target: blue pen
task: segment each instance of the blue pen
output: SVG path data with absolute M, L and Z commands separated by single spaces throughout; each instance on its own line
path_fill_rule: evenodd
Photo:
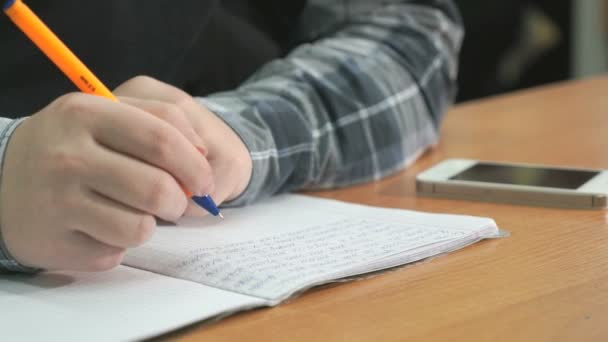
M 206 210 L 211 214 L 214 216 L 218 216 L 223 219 L 224 217 L 220 211 L 213 199 L 208 195 L 204 196 L 193 196 L 191 197 L 194 202 Z
M 105 97 L 111 100 L 119 101 L 111 92 L 73 53 L 31 10 L 31 9 L 20 0 L 9 0 L 4 2 L 2 9 L 8 16 L 59 68 L 71 80 L 84 92 Z M 192 196 L 194 195 L 183 186 L 184 193 L 196 203 L 214 216 L 224 217 L 213 200 L 209 195 L 200 197 Z

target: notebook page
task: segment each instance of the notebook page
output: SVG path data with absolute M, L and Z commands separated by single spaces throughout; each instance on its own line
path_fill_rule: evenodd
M 82 273 L 78 272 L 46 273 L 34 276 L 14 275 L 3 275 L 0 279 L 0 336 L 3 341 L 42 341 L 50 339 L 64 341 L 113 341 L 136 340 L 154 336 L 216 315 L 241 309 L 264 305 L 262 300 L 204 286 L 196 283 L 175 279 L 127 267 L 121 266 L 113 270 L 101 273 Z
M 420 254 L 421 249 L 427 248 L 439 253 L 444 252 L 437 246 L 450 241 L 472 241 L 498 233 L 496 226 L 492 219 L 464 216 L 430 214 L 401 210 L 376 208 L 298 195 L 284 195 L 250 207 L 226 211 L 226 219 L 222 221 L 212 218 L 183 220 L 177 227 L 160 227 L 149 243 L 128 253 L 124 263 L 132 266 L 236 292 L 276 301 L 302 288 L 317 283 L 322 279 L 329 280 L 332 274 L 343 274 L 352 269 L 364 269 L 392 255 L 405 254 L 410 251 Z

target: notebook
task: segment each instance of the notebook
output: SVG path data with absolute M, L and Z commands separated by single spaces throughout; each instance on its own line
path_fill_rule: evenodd
M 277 305 L 294 294 L 314 286 L 341 279 L 410 263 L 459 249 L 483 239 L 497 237 L 500 231 L 492 219 L 468 216 L 426 213 L 396 209 L 379 208 L 299 195 L 282 195 L 246 208 L 224 210 L 225 220 L 208 217 L 200 219 L 183 219 L 178 224 L 159 227 L 149 242 L 128 252 L 122 265 L 111 271 L 99 273 L 51 272 L 34 276 L 16 275 L 0 276 L 0 335 L 4 341 L 40 340 L 52 337 L 62 341 L 131 340 L 152 337 L 192 323 L 257 307 Z

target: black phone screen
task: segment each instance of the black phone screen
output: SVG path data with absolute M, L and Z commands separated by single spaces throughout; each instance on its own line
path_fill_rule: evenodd
M 551 168 L 546 168 L 519 166 L 500 165 L 485 163 L 477 163 L 471 167 L 450 178 L 452 180 L 458 180 L 507 184 L 557 188 L 568 189 L 577 189 L 598 174 L 600 172 L 580 170 L 570 170 Z

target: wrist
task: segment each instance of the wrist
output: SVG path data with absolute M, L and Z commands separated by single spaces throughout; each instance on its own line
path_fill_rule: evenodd
M 2 186 L 5 180 L 3 176 L 4 174 L 4 165 L 6 153 L 10 140 L 18 126 L 26 119 L 25 118 L 17 120 L 0 119 L 0 169 L 3 172 L 0 172 L 0 222 L 2 222 L 2 200 L 5 200 L 2 195 Z M 3 235 L 3 225 L 0 225 L 0 271 L 22 272 L 31 273 L 39 271 L 39 269 L 25 266 L 19 263 L 12 255 L 7 248 Z

